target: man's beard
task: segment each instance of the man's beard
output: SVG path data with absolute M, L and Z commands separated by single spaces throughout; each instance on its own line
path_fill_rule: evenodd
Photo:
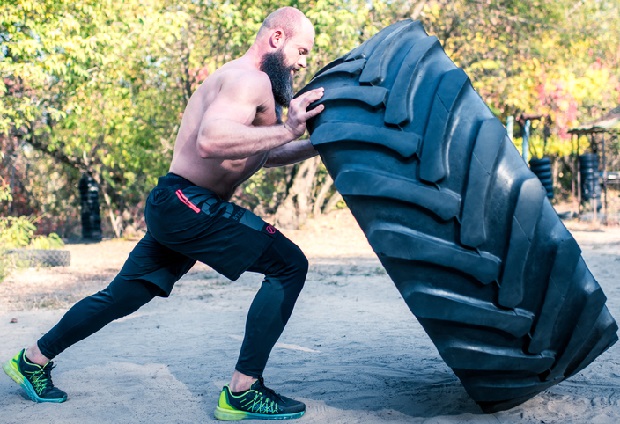
M 260 69 L 267 74 L 271 82 L 272 90 L 276 104 L 282 107 L 288 107 L 294 95 L 293 90 L 293 82 L 292 71 L 296 66 L 286 66 L 282 48 L 273 53 L 268 53 L 263 56 Z

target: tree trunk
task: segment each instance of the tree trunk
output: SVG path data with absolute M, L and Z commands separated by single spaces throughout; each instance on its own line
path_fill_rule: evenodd
M 123 226 L 122 221 L 122 217 L 114 214 L 114 207 L 111 199 L 105 189 L 101 191 L 107 206 L 108 212 L 108 218 L 113 229 L 116 238 L 120 238 L 122 235 Z
M 328 196 L 330 190 L 333 185 L 333 180 L 331 176 L 327 175 L 325 180 L 322 185 L 314 201 L 313 216 L 320 216 L 323 211 L 323 205 Z
M 281 204 L 277 208 L 275 216 L 276 225 L 281 228 L 288 229 L 297 229 L 304 224 L 312 207 L 313 201 L 313 193 L 315 174 L 321 158 L 315 157 L 296 165 L 297 171 L 294 176 L 289 190 Z

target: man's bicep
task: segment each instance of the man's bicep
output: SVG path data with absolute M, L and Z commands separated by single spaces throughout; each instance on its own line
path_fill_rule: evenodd
M 224 84 L 216 97 L 206 110 L 203 117 L 203 121 L 216 120 L 227 120 L 249 126 L 255 120 L 257 109 L 261 105 L 261 100 L 257 95 L 257 91 L 248 85 L 247 82 L 240 82 L 237 84 Z

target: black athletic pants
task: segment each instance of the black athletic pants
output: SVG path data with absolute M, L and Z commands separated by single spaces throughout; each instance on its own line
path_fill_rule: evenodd
M 75 343 L 93 334 L 112 321 L 132 313 L 156 296 L 168 296 L 175 282 L 191 268 L 198 259 L 234 281 L 245 271 L 262 273 L 266 276 L 248 312 L 244 338 L 236 368 L 241 373 L 256 377 L 261 377 L 271 350 L 284 329 L 305 281 L 308 265 L 306 258 L 298 247 L 274 228 L 247 210 L 218 198 L 215 194 L 173 174 L 160 178 L 159 185 L 150 193 L 145 212 L 148 230 L 145 236 L 135 247 L 119 273 L 107 288 L 76 303 L 49 332 L 38 341 L 38 345 L 44 355 L 51 359 Z

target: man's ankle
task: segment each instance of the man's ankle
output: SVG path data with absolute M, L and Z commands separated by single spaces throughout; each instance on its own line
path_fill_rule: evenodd
M 257 379 L 256 377 L 249 376 L 241 373 L 235 370 L 232 377 L 231 382 L 229 385 L 231 392 L 241 392 L 249 390 L 252 385 Z
M 26 349 L 25 353 L 26 359 L 28 362 L 36 364 L 41 366 L 45 366 L 49 362 L 49 358 L 43 355 L 37 345 L 35 345 Z

